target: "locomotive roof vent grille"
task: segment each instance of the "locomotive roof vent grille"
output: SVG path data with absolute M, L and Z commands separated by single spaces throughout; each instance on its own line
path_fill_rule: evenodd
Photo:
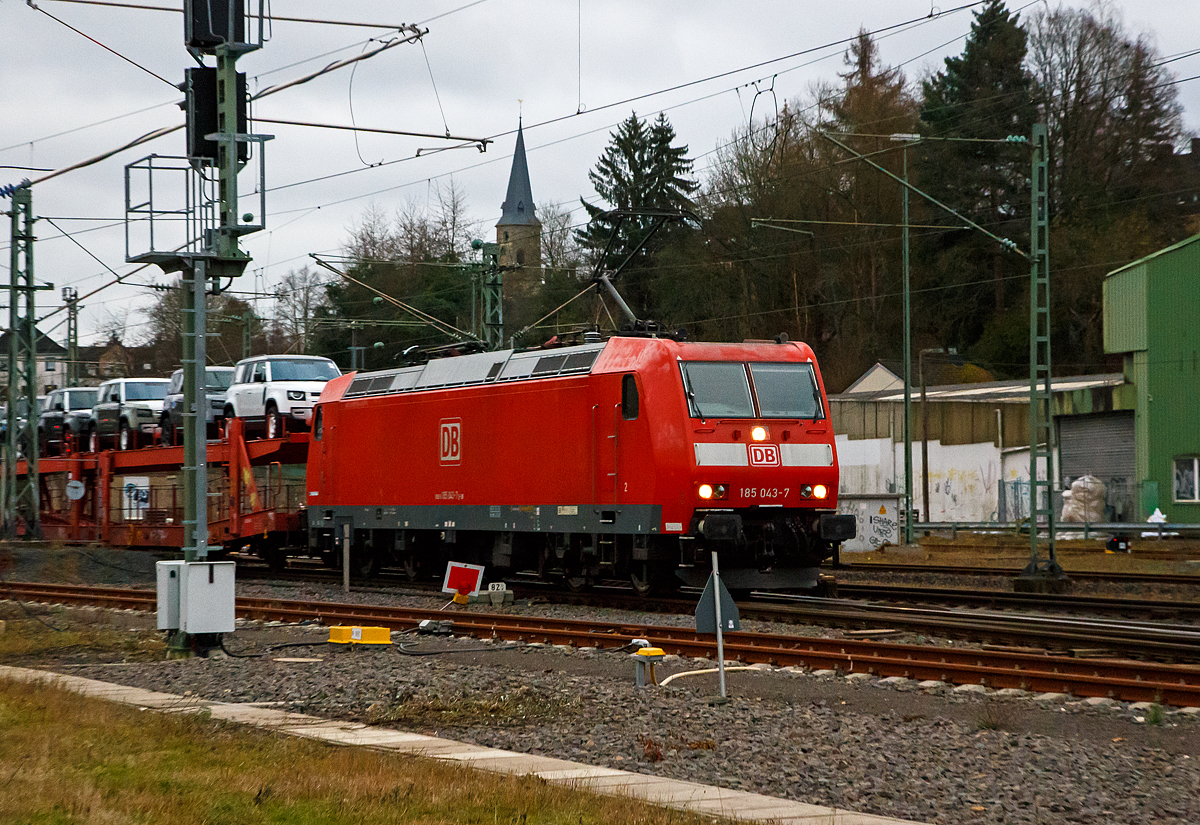
M 532 373 L 535 376 L 540 376 L 559 373 L 565 361 L 567 356 L 563 355 L 555 355 L 551 356 L 544 356 L 537 361 Z
M 606 344 L 601 343 L 574 347 L 548 355 L 544 350 L 518 354 L 511 351 L 480 353 L 430 361 L 424 365 L 362 374 L 354 379 L 344 394 L 343 398 L 352 398 L 508 381 L 550 378 L 555 376 L 588 373 Z
M 366 392 L 374 379 L 371 377 L 359 377 L 352 382 L 345 394 L 347 396 L 362 394 Z
M 562 368 L 562 373 L 573 372 L 577 372 L 590 370 L 599 354 L 599 350 L 591 350 L 593 351 L 578 352 L 568 356 Z

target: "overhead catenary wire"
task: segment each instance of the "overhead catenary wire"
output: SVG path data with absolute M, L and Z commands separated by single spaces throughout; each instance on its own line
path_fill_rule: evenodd
M 525 130 L 530 131 L 577 117 L 656 96 L 804 55 L 842 46 L 857 39 L 855 35 L 758 63 L 601 105 L 592 109 L 587 109 L 526 125 Z M 360 172 L 367 168 L 376 169 L 414 160 L 413 155 L 372 164 L 368 167 L 359 167 L 271 187 L 268 192 L 326 181 Z M 908 27 L 915 27 L 926 24 L 932 20 L 970 8 L 978 3 L 971 3 L 940 12 L 935 16 L 919 17 L 870 32 L 870 36 L 885 35 Z M 377 190 L 361 195 L 348 197 L 323 205 L 329 206 L 376 195 L 429 180 L 424 178 L 421 180 Z M 735 87 L 714 92 L 658 111 L 662 112 L 710 99 L 749 84 L 740 84 Z M 555 145 L 587 135 L 612 129 L 616 124 L 610 124 L 547 143 L 533 149 Z M 472 164 L 464 168 L 435 176 L 439 178 L 487 164 L 507 160 L 502 158 Z M 515 134 L 516 130 L 511 129 L 488 136 L 492 141 Z M 827 59 L 838 53 L 832 53 L 819 59 Z M 799 67 L 793 67 L 777 73 L 781 74 Z
M 474 5 L 476 4 L 472 4 L 470 5 Z
M 428 32 L 419 30 L 406 38 L 394 39 L 382 44 L 376 49 L 357 56 L 333 62 L 322 68 L 301 77 L 272 86 L 250 96 L 251 101 L 258 100 L 282 91 L 311 81 L 325 74 L 375 56 L 398 45 L 411 42 Z M 93 165 L 129 149 L 147 143 L 184 128 L 184 123 L 156 129 L 130 141 L 121 146 L 55 171 L 31 181 L 29 185 L 37 185 L 73 171 Z
M 116 56 L 173 88 L 177 88 L 176 84 L 103 43 L 38 6 L 31 0 L 27 0 L 27 5 L 34 10 L 38 11 Z
M 309 256 L 319 265 L 333 272 L 343 278 L 378 295 L 386 301 L 416 317 L 423 320 L 431 326 L 447 335 L 461 341 L 470 340 L 475 340 L 475 336 L 416 308 L 340 270 L 323 260 L 314 253 Z
M 268 13 L 263 16 L 273 22 L 294 22 L 349 27 L 395 29 L 401 28 L 406 24 L 377 23 L 282 16 Z M 122 9 L 167 12 L 182 14 L 184 10 L 179 7 L 171 7 L 115 2 L 111 0 L 42 0 L 42 2 L 57 2 L 96 6 L 102 6 Z M 253 18 L 258 15 L 249 15 Z

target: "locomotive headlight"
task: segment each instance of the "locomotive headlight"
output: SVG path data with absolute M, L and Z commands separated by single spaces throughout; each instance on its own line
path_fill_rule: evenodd
M 701 484 L 698 489 L 699 496 L 703 499 L 711 499 L 714 494 L 714 490 L 712 486 L 708 484 Z
M 827 494 L 827 488 L 823 485 L 818 484 L 814 486 L 812 491 L 815 498 L 820 499 L 824 499 Z
M 766 427 L 760 426 L 756 426 L 752 429 L 751 434 L 752 440 L 757 441 L 765 441 L 769 435 L 769 432 Z

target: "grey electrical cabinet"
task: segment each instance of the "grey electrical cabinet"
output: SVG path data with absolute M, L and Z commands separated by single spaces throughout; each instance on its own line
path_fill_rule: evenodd
M 235 629 L 235 562 L 190 562 L 185 564 L 185 574 L 181 586 L 180 610 L 181 630 L 190 634 L 219 633 L 232 633 Z
M 156 563 L 157 586 L 157 627 L 161 630 L 175 630 L 180 628 L 180 585 L 183 573 L 182 569 L 185 562 L 181 561 L 160 561 Z
M 235 562 L 206 562 L 163 561 L 156 563 L 158 628 L 164 630 L 179 630 L 191 634 L 230 633 L 235 630 Z

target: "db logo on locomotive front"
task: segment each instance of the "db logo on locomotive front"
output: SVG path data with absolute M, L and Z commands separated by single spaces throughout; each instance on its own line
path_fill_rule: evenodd
M 440 423 L 439 441 L 440 451 L 440 464 L 445 465 L 456 465 L 461 463 L 461 419 L 443 419 Z
M 747 446 L 749 447 L 749 461 L 752 466 L 780 466 L 781 462 L 780 451 L 778 445 L 770 444 L 752 444 Z

